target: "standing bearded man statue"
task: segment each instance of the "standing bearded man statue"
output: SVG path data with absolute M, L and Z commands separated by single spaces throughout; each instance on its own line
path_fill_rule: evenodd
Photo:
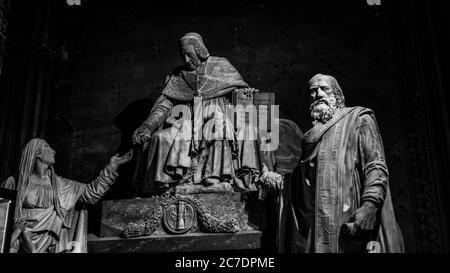
M 309 82 L 309 89 L 311 100 L 311 116 L 313 120 L 313 127 L 304 136 L 302 144 L 303 153 L 301 163 L 292 174 L 284 187 L 289 189 L 291 204 L 290 210 L 295 218 L 291 234 L 283 251 L 296 252 L 336 253 L 343 252 L 404 252 L 403 238 L 395 218 L 389 187 L 388 173 L 382 141 L 373 110 L 361 107 L 346 107 L 343 93 L 338 83 L 333 76 L 317 74 Z
M 237 141 L 234 133 L 233 124 L 227 116 L 226 109 L 232 100 L 232 92 L 238 89 L 247 92 L 256 92 L 243 79 L 239 73 L 227 59 L 219 57 L 210 56 L 201 36 L 196 33 L 187 33 L 180 40 L 180 52 L 184 65 L 176 68 L 167 76 L 165 86 L 160 97 L 156 101 L 149 116 L 144 122 L 134 133 L 132 140 L 134 145 L 138 145 L 137 162 L 133 186 L 136 195 L 142 196 L 157 192 L 164 192 L 178 185 L 200 185 L 204 187 L 233 185 L 242 190 L 256 190 L 254 183 L 257 179 L 262 165 L 257 141 L 247 140 Z M 216 136 L 216 131 L 225 130 L 226 139 L 222 136 Z M 216 127 L 207 125 L 214 119 L 214 124 L 223 124 L 224 126 Z M 200 130 L 203 134 L 203 138 L 195 138 Z

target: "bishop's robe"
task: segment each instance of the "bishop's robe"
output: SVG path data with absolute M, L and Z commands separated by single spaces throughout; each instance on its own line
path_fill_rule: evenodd
M 361 247 L 365 248 L 368 241 L 375 241 L 379 243 L 381 252 L 404 252 L 403 238 L 395 218 L 389 186 L 388 173 L 381 136 L 373 113 L 370 109 L 359 107 L 338 109 L 332 119 L 324 124 L 318 124 L 304 135 L 303 144 L 303 153 L 301 162 L 289 178 L 282 191 L 284 206 L 283 217 L 285 234 L 279 234 L 280 246 L 280 251 L 293 252 L 310 252 L 327 253 L 350 252 L 346 247 L 351 244 L 348 236 L 344 236 L 342 227 L 346 223 L 352 222 L 351 215 L 366 201 L 374 203 L 378 209 L 376 227 Z M 364 248 L 359 251 L 364 252 Z
M 188 180 L 191 172 L 194 177 L 194 183 L 199 183 L 206 178 L 217 178 L 222 182 L 233 183 L 237 177 L 250 190 L 256 189 L 252 184 L 252 180 L 259 172 L 261 165 L 258 141 L 249 140 L 237 141 L 233 127 L 233 122 L 227 117 L 226 106 L 230 104 L 232 92 L 237 89 L 249 87 L 238 72 L 227 59 L 211 56 L 194 71 L 187 71 L 180 68 L 175 69 L 167 78 L 162 94 L 156 101 L 146 122 L 152 134 L 151 138 L 137 153 L 137 166 L 133 180 L 133 187 L 136 195 L 144 196 Z M 212 119 L 219 119 L 224 131 L 222 135 L 216 135 Z M 192 138 L 200 129 L 203 133 L 201 140 Z M 201 99 L 201 103 L 195 105 L 194 98 Z M 272 161 L 265 164 L 270 167 L 273 165 Z M 184 107 L 175 109 L 179 105 Z

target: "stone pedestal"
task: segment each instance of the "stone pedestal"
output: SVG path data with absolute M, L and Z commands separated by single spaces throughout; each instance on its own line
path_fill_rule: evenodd
M 126 239 L 115 237 L 108 237 L 100 238 L 90 235 L 88 243 L 88 253 L 163 253 L 186 252 L 218 251 L 247 250 L 257 250 L 261 248 L 262 242 L 262 231 L 245 231 L 240 233 L 230 234 L 220 233 L 216 234 L 194 233 L 189 233 L 181 235 L 154 235 L 143 237 Z
M 202 185 L 184 184 L 175 187 L 175 194 L 186 195 L 198 194 L 213 193 L 225 193 L 229 192 L 233 193 L 234 191 L 232 186 L 228 183 L 217 183 L 217 184 L 209 186 L 206 187 Z
M 173 202 L 166 202 L 167 198 L 158 197 L 104 201 L 102 207 L 101 227 L 99 237 L 91 237 L 89 241 L 89 252 L 148 252 L 159 253 L 180 251 L 185 252 L 194 251 L 259 249 L 261 245 L 262 232 L 267 228 L 267 208 L 265 202 L 258 200 L 257 192 L 247 193 L 223 192 L 225 193 L 215 193 L 180 195 L 174 200 L 182 200 L 186 197 L 195 202 L 188 202 L 182 206 L 183 212 L 179 212 L 179 203 Z M 162 215 L 158 220 L 150 235 L 136 238 L 124 238 L 123 230 L 131 223 L 135 223 L 154 215 L 156 210 Z M 210 231 L 205 232 L 200 219 L 206 210 L 208 217 L 212 218 L 217 222 L 225 221 L 229 219 L 238 226 L 238 233 L 214 233 Z M 194 215 L 196 220 L 189 226 L 193 226 L 178 234 L 176 229 L 180 215 Z M 200 203 L 203 208 L 195 213 L 186 213 L 189 204 L 195 203 L 196 209 Z M 167 221 L 174 221 L 174 229 L 168 228 Z M 183 227 L 187 226 L 189 221 L 182 221 Z

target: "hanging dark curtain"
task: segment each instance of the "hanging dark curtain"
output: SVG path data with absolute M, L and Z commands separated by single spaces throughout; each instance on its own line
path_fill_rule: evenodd
M 412 205 L 416 242 L 415 251 L 420 252 L 448 252 L 450 247 L 449 229 L 450 225 L 450 174 L 449 169 L 450 155 L 450 119 L 448 107 L 450 103 L 448 93 L 449 84 L 445 77 L 449 75 L 448 52 L 448 34 L 450 30 L 450 5 L 448 1 L 440 0 L 432 1 L 418 0 L 412 1 L 403 0 L 389 2 L 392 6 L 394 29 L 393 37 L 396 47 L 396 60 L 400 85 L 399 90 L 402 100 L 402 109 L 405 117 L 403 127 L 408 159 L 408 179 L 413 200 Z
M 0 80 L 0 153 L 2 160 L 0 167 L 0 180 L 4 180 L 8 176 L 13 175 L 18 166 L 21 148 L 32 138 L 37 137 L 45 138 L 45 129 L 47 125 L 54 62 L 58 52 L 55 45 L 56 13 L 52 1 L 27 1 L 17 0 L 10 3 L 8 38 L 6 44 L 4 56 L 3 69 Z
M 4 53 L 6 45 L 7 35 L 8 23 L 9 7 L 10 3 L 9 0 L 0 0 L 0 75 L 1 75 Z

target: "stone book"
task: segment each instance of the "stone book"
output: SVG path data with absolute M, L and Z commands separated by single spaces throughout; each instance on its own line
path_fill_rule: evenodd
M 259 117 L 258 122 L 261 120 L 266 120 L 268 125 L 268 129 L 270 130 L 270 114 L 271 106 L 275 104 L 275 92 L 257 92 L 253 94 L 246 94 L 240 91 L 234 91 L 232 98 L 232 102 L 234 106 L 241 105 L 245 107 L 252 104 L 255 105 L 257 113 L 257 117 Z M 262 111 L 258 110 L 260 105 L 267 105 L 267 109 Z M 246 123 L 248 123 L 248 115 L 246 115 Z M 261 117 L 260 114 L 266 116 L 266 118 Z
M 275 93 L 273 92 L 259 92 L 254 94 L 253 102 L 257 110 L 258 116 L 258 128 L 261 128 L 260 121 L 266 121 L 268 131 L 270 132 L 271 128 L 271 108 L 275 103 Z M 261 105 L 265 105 L 268 107 L 264 109 L 259 109 L 260 104 Z
M 245 94 L 244 92 L 240 91 L 234 91 L 233 94 L 232 101 L 233 105 L 243 105 L 244 107 L 253 103 L 257 108 L 260 105 L 268 105 L 269 107 L 275 103 L 275 93 L 273 92 L 257 92 L 253 94 Z

